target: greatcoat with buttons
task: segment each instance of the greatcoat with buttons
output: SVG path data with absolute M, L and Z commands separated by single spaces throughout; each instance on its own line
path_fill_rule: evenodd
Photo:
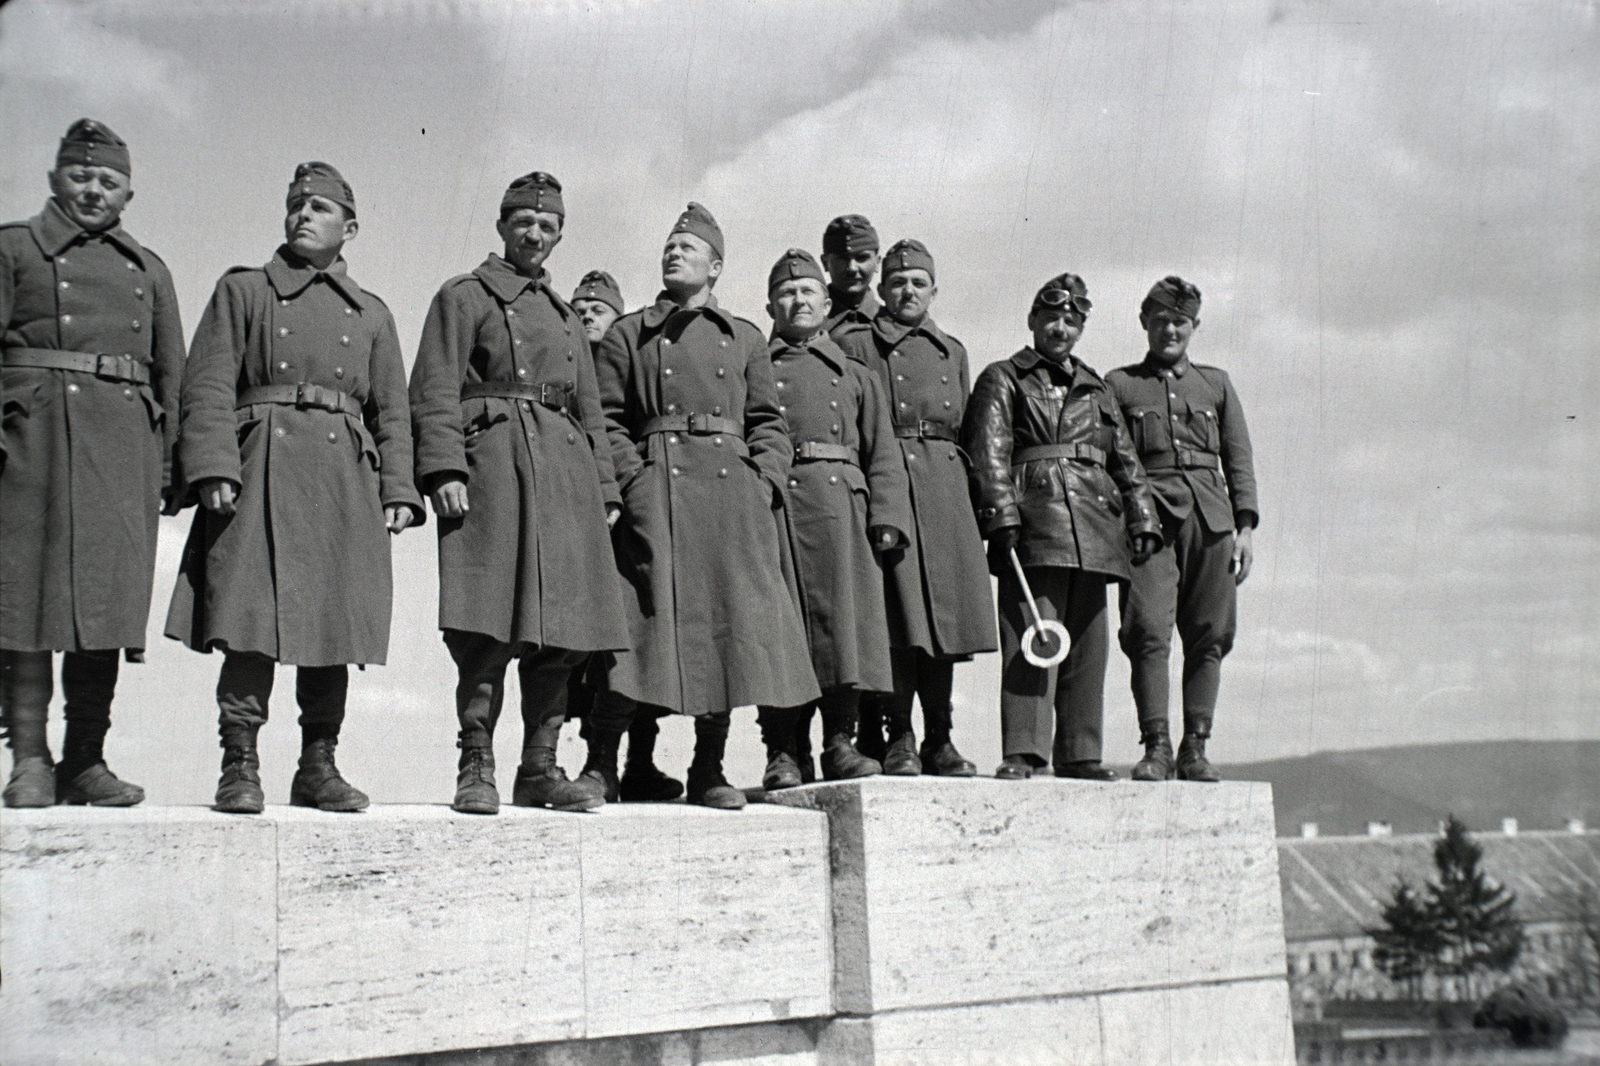
M 502 642 L 585 651 L 618 650 L 628 646 L 622 594 L 605 522 L 607 505 L 620 506 L 589 347 L 578 317 L 542 276 L 536 281 L 520 274 L 502 258 L 492 254 L 478 269 L 446 282 L 430 306 L 410 383 L 419 484 L 428 492 L 451 478 L 467 482 L 469 509 L 464 518 L 439 520 L 440 628 L 484 633 Z M 488 396 L 462 398 L 463 386 L 481 382 L 511 384 L 537 389 L 542 400 Z
M 284 246 L 264 268 L 234 268 L 220 279 L 193 339 L 184 376 L 178 462 L 192 503 L 198 482 L 219 477 L 239 485 L 234 515 L 197 510 L 167 618 L 166 634 L 197 650 L 223 649 L 261 653 L 289 665 L 320 666 L 385 662 L 389 637 L 393 580 L 384 507 L 409 506 L 415 525 L 426 520 L 412 477 L 412 446 L 404 367 L 392 316 L 384 303 L 351 280 L 342 257 L 324 272 L 303 264 Z M 271 403 L 238 404 L 247 387 L 305 384 L 327 390 L 307 396 L 348 395 L 355 411 Z
M 118 226 L 93 235 L 82 230 L 51 200 L 39 216 L 0 227 L 0 320 L 6 350 L 45 349 L 110 357 L 106 374 L 16 366 L 0 371 L 3 418 L 0 433 L 0 572 L 0 647 L 16 651 L 143 649 L 153 579 L 160 499 L 170 480 L 171 445 L 176 433 L 184 352 L 177 300 L 167 266 Z M 115 369 L 137 363 L 148 375 L 148 383 L 135 383 Z
M 845 354 L 824 332 L 800 346 L 776 338 L 771 342 L 774 382 L 796 456 L 789 472 L 785 529 L 816 677 L 822 689 L 844 687 L 887 692 L 893 690 L 883 572 L 868 533 L 883 527 L 893 532 L 902 547 L 912 526 L 908 478 L 897 446 L 887 400 L 876 376 Z M 808 446 L 848 448 L 852 458 L 807 457 Z
M 968 495 L 966 457 L 957 442 L 970 385 L 967 354 L 963 345 L 927 318 L 917 327 L 904 327 L 883 310 L 870 329 L 833 335 L 847 354 L 875 371 L 887 393 L 904 468 L 909 475 L 914 528 L 905 551 L 885 560 L 892 646 L 917 648 L 940 658 L 961 659 L 997 648 L 994 608 L 983 545 Z
M 792 448 L 775 392 L 767 343 L 756 326 L 719 308 L 715 301 L 687 310 L 662 294 L 653 305 L 620 318 L 601 342 L 595 359 L 600 396 L 625 511 L 613 534 L 618 568 L 630 588 L 625 596 L 632 650 L 613 659 L 606 680 L 613 692 L 695 716 L 748 705 L 797 706 L 819 697 L 802 623 L 781 571 L 777 509 L 782 506 Z M 700 419 L 694 431 L 649 431 L 652 419 Z
M 963 440 L 973 459 L 972 500 L 985 536 L 1005 527 L 1020 527 L 1017 554 L 1023 566 L 1076 568 L 1123 579 L 1130 575 L 1131 537 L 1141 533 L 1161 535 L 1151 486 L 1140 465 L 1114 397 L 1098 373 L 1075 357 L 1059 365 L 1027 346 L 1007 359 L 991 364 L 979 376 L 964 419 Z M 1024 450 L 1052 446 L 1063 454 L 1026 458 Z M 1010 573 L 1009 561 L 999 557 L 990 561 L 996 574 Z

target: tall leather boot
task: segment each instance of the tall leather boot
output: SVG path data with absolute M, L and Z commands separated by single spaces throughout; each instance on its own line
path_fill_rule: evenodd
M 687 782 L 687 802 L 720 810 L 736 810 L 745 807 L 746 799 L 743 793 L 729 784 L 723 774 L 723 761 L 731 714 L 726 711 L 697 717 L 695 721 L 696 744 Z
M 617 802 L 620 797 L 620 782 L 618 776 L 618 758 L 622 735 L 621 730 L 601 726 L 591 717 L 587 759 L 580 776 L 595 782 L 601 787 L 603 797 L 606 802 Z
M 1163 718 L 1141 723 L 1141 742 L 1144 747 L 1144 756 L 1133 768 L 1130 776 L 1133 781 L 1157 782 L 1171 780 L 1175 771 L 1174 755 L 1171 743 L 1168 722 Z
M 1205 745 L 1211 731 L 1212 717 L 1210 713 L 1195 713 L 1186 711 L 1184 735 L 1176 757 L 1176 772 L 1179 780 L 1213 783 L 1221 781 L 1221 776 L 1207 759 Z
M 3 794 L 4 806 L 14 808 L 39 808 L 53 805 L 56 797 L 55 771 L 47 739 L 47 714 L 53 688 L 51 652 L 0 651 L 0 709 L 8 744 L 13 753 L 12 772 Z
M 556 749 L 560 729 L 565 717 L 563 713 L 543 721 L 531 734 L 525 734 L 525 742 L 513 789 L 513 803 L 518 806 L 538 807 L 571 812 L 593 810 L 606 804 L 605 785 L 593 778 L 580 776 L 579 780 L 571 781 L 557 762 Z
M 637 713 L 629 729 L 626 761 L 617 792 L 624 802 L 664 802 L 674 800 L 684 793 L 683 783 L 661 771 L 653 762 L 654 749 L 659 732 L 658 720 L 651 712 Z
M 264 797 L 259 774 L 259 761 L 256 743 L 259 726 L 227 729 L 222 735 L 223 755 L 219 782 L 214 801 L 214 809 L 226 813 L 259 814 L 264 810 Z
M 65 702 L 66 734 L 63 745 L 63 757 L 56 769 L 57 802 L 61 804 L 127 807 L 143 802 L 146 794 L 141 787 L 121 780 L 105 765 L 102 743 L 110 726 L 110 710 L 119 668 L 118 652 L 112 651 L 90 653 L 67 653 L 63 656 L 62 685 Z
M 879 762 L 861 753 L 853 742 L 857 726 L 859 693 L 852 689 L 833 689 L 823 693 L 821 708 L 825 742 L 821 761 L 824 778 L 830 781 L 869 777 L 881 773 L 884 769 Z
M 298 767 L 291 786 L 290 802 L 292 806 L 311 807 L 326 811 L 341 812 L 358 812 L 366 809 L 370 802 L 368 796 L 345 781 L 335 763 L 334 756 L 337 740 L 337 733 L 331 736 L 324 735 L 313 739 L 304 740 Z
M 469 738 L 464 736 L 458 742 L 461 752 L 458 763 L 458 779 L 452 809 L 461 813 L 493 815 L 498 813 L 500 800 L 495 781 L 495 760 L 492 746 L 482 735 Z
M 953 709 L 951 698 L 953 683 L 953 663 L 919 653 L 919 677 L 917 695 L 922 706 L 925 735 L 919 754 L 925 772 L 936 776 L 973 777 L 977 774 L 976 765 L 961 755 L 952 743 Z
M 809 710 L 809 706 L 801 707 L 782 707 L 760 706 L 757 718 L 768 760 L 762 779 L 762 788 L 769 792 L 797 787 L 804 783 L 796 755 L 798 735 L 797 723 L 802 713 Z

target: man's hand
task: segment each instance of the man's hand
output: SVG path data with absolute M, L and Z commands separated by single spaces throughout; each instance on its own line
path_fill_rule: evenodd
M 1020 542 L 1020 526 L 1013 525 L 999 528 L 991 532 L 989 539 L 990 549 L 1004 559 L 1009 553 Z
M 606 507 L 606 523 L 609 529 L 613 529 L 620 518 L 622 511 L 620 507 L 614 504 L 608 504 Z
M 894 527 L 880 525 L 872 528 L 869 532 L 873 549 L 880 553 L 890 551 L 898 545 L 900 538 L 900 534 Z
M 384 508 L 386 527 L 391 534 L 398 534 L 411 525 L 413 518 L 412 510 L 409 506 L 399 505 L 392 505 Z
M 1160 537 L 1150 533 L 1140 533 L 1134 537 L 1132 557 L 1131 561 L 1134 566 L 1138 566 L 1144 563 L 1162 547 L 1162 541 Z
M 467 486 L 465 482 L 459 479 L 453 479 L 438 486 L 430 496 L 436 515 L 442 518 L 462 518 L 469 510 Z
M 182 494 L 176 486 L 169 486 L 161 489 L 159 514 L 165 516 L 175 516 L 181 513 L 183 502 Z
M 1232 557 L 1230 564 L 1230 572 L 1234 573 L 1236 586 L 1242 584 L 1249 575 L 1253 562 L 1253 527 L 1244 527 L 1236 531 Z
M 201 480 L 196 487 L 201 505 L 209 511 L 222 515 L 232 515 L 235 511 L 235 505 L 239 489 L 236 483 L 224 478 L 215 477 Z

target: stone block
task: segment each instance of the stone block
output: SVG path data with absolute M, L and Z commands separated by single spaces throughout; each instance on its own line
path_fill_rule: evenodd
M 584 977 L 587 994 L 587 1036 L 684 1030 L 825 1015 L 832 1012 L 827 820 L 813 812 L 758 805 L 731 814 L 682 805 L 624 805 L 605 808 L 582 823 Z
M 153 807 L 114 811 L 79 808 L 5 811 L 0 819 L 0 1055 L 8 1066 L 102 1063 L 263 1063 L 276 1058 L 276 827 L 268 820 L 237 819 L 201 808 Z
M 775 803 L 824 810 L 831 822 L 836 1006 L 843 1013 L 866 1014 L 910 1008 L 1079 995 L 1110 990 L 1247 980 L 1284 975 L 1283 936 L 1270 786 L 1256 783 L 1160 784 L 872 778 L 791 789 L 771 796 Z
M 1210 1066 L 1221 1063 L 1237 1066 L 1284 1066 L 1295 1062 L 1295 1049 L 1286 977 L 1257 980 L 1130 991 L 1099 996 L 1105 1066 Z
M 585 1010 L 580 855 L 583 816 L 507 807 L 496 817 L 459 815 L 442 806 L 376 806 L 356 817 L 300 809 L 272 808 L 279 835 L 279 1058 L 285 1065 L 560 1040 L 583 1035 Z

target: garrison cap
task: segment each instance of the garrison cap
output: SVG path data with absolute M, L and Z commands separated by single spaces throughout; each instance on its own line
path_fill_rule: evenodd
M 1201 303 L 1201 292 L 1196 286 L 1176 275 L 1170 275 L 1155 283 L 1141 305 L 1141 314 L 1148 312 L 1153 307 L 1165 308 L 1191 319 L 1198 319 Z
M 880 248 L 879 236 L 867 217 L 857 214 L 846 214 L 833 219 L 825 229 L 822 246 L 824 254 L 839 254 L 846 255 L 866 251 L 876 251 Z
M 302 198 L 313 195 L 322 196 L 346 208 L 353 218 L 356 214 L 356 204 L 352 188 L 336 168 L 326 162 L 310 161 L 297 166 L 286 196 L 286 208 L 291 211 Z
M 109 167 L 131 177 L 131 161 L 127 144 L 107 126 L 95 120 L 84 118 L 72 124 L 60 140 L 56 162 L 56 168 L 76 164 Z
M 565 215 L 561 184 L 555 177 L 545 172 L 535 171 L 517 178 L 511 182 L 502 198 L 500 209 L 503 218 L 509 211 L 521 208 L 531 208 L 536 211 L 555 213 L 564 220 Z
M 624 301 L 618 284 L 611 274 L 602 270 L 592 270 L 583 276 L 573 294 L 571 302 L 575 303 L 581 299 L 598 300 L 611 306 L 619 315 L 625 312 Z
M 1064 272 L 1045 282 L 1035 295 L 1030 311 L 1045 307 L 1053 308 L 1070 307 L 1080 320 L 1086 319 L 1093 303 L 1088 298 L 1086 284 L 1080 276 L 1069 272 Z
M 914 239 L 902 239 L 893 245 L 883 259 L 882 268 L 882 275 L 886 280 L 898 272 L 914 269 L 922 269 L 927 271 L 931 279 L 934 277 L 934 260 L 927 248 L 922 242 Z
M 793 279 L 808 278 L 815 279 L 825 287 L 827 282 L 822 270 L 814 257 L 808 251 L 798 248 L 791 248 L 781 255 L 769 272 L 768 287 L 769 292 L 782 282 Z
M 707 242 L 718 259 L 724 259 L 724 241 L 723 234 L 715 219 L 705 207 L 696 202 L 690 202 L 676 222 L 669 235 L 683 232 L 699 237 Z

